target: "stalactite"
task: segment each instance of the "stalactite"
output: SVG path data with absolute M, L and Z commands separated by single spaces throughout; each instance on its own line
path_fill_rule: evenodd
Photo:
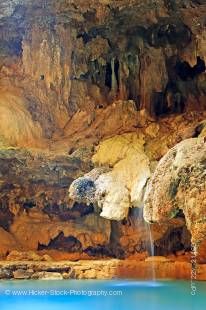
M 121 62 L 120 60 L 119 73 L 119 99 L 124 100 L 128 99 L 127 98 L 127 93 L 126 82 L 127 76 L 126 71 L 127 71 L 125 67 L 125 65 L 122 60 Z
M 118 86 L 118 85 L 115 72 L 115 58 L 112 58 L 111 62 L 112 74 L 112 80 L 111 78 L 112 82 L 111 89 L 112 94 L 115 94 L 113 95 L 117 94 Z

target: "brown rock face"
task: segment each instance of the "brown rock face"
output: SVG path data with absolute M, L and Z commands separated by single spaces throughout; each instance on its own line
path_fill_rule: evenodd
M 45 138 L 64 136 L 68 137 L 73 126 L 73 117 L 78 120 L 78 130 L 84 129 L 84 121 L 89 126 L 98 116 L 97 110 L 109 105 L 116 99 L 127 100 L 132 100 L 137 110 L 144 109 L 153 116 L 182 112 L 189 109 L 204 108 L 204 97 L 206 89 L 205 74 L 205 39 L 204 24 L 205 4 L 198 1 L 188 1 L 187 5 L 179 1 L 161 1 L 157 2 L 133 0 L 128 7 L 127 1 L 121 1 L 121 6 L 118 2 L 90 1 L 63 1 L 59 3 L 55 1 L 43 2 L 39 0 L 33 1 L 5 1 L 1 4 L 0 27 L 0 82 L 1 92 L 6 89 L 8 97 L 1 95 L 0 100 L 6 104 L 7 114 L 6 119 L 11 121 L 9 134 L 7 125 L 1 122 L 3 136 L 9 144 L 16 145 L 39 145 L 40 141 Z M 10 118 L 9 102 L 16 101 L 16 107 L 15 120 Z M 13 98 L 14 93 L 21 97 Z M 81 137 L 86 138 L 86 132 Z M 190 17 L 195 14 L 195 19 Z
M 174 217 L 182 211 L 184 213 L 188 229 L 191 231 L 192 241 L 195 245 L 199 245 L 205 238 L 205 214 L 206 210 L 205 205 L 205 186 L 206 182 L 205 175 L 205 155 L 206 153 L 205 138 L 195 138 L 183 141 L 170 150 L 160 161 L 155 172 L 151 179 L 146 192 L 145 199 L 144 218 L 150 222 L 163 222 Z
M 198 123 L 206 118 L 205 109 L 206 80 L 205 65 L 206 58 L 205 1 L 167 1 L 133 0 L 129 1 L 81 0 L 44 1 L 40 0 L 0 0 L 0 226 L 1 234 L 0 257 L 16 260 L 22 260 L 47 255 L 55 260 L 106 257 L 124 258 L 137 255 L 146 256 L 149 249 L 148 229 L 136 207 L 142 207 L 142 199 L 147 181 L 160 159 L 169 149 L 182 140 L 198 136 L 201 130 L 204 137 L 204 125 Z M 182 214 L 167 224 L 153 226 L 151 234 L 154 240 L 156 255 L 175 254 L 179 251 L 189 251 L 190 235 L 186 228 Z M 104 218 L 100 218 L 100 211 L 97 207 L 99 200 L 73 202 L 69 200 L 68 190 L 72 182 L 88 173 L 95 167 L 105 165 L 112 182 L 106 182 L 105 192 L 99 191 L 104 209 Z M 92 156 L 98 158 L 96 146 L 105 144 L 106 139 L 117 142 L 109 144 L 101 160 L 92 161 Z M 121 143 L 127 137 L 141 136 L 141 151 L 136 152 L 137 143 Z M 19 278 L 31 277 L 31 273 L 19 267 L 13 277 Z M 126 196 L 125 211 L 118 215 L 118 209 Z M 115 161 L 110 161 L 110 154 L 119 147 Z M 39 269 L 33 277 L 50 277 L 47 273 L 38 275 Z M 83 277 L 98 277 L 88 271 Z M 62 274 L 53 274 L 53 278 L 63 278 Z M 140 188 L 141 195 L 137 195 L 136 187 Z M 121 273 L 126 273 L 123 265 Z M 176 241 L 168 243 L 171 238 Z M 189 215 L 185 213 L 187 222 Z

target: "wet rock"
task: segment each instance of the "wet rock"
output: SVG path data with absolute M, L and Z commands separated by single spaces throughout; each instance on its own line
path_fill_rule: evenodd
M 75 279 L 75 273 L 73 269 L 72 269 L 68 272 L 66 272 L 62 273 L 63 280 L 64 279 Z
M 31 251 L 53 251 L 55 259 L 70 259 L 89 258 L 83 251 L 88 248 L 97 255 L 106 253 L 121 257 L 145 250 L 144 232 L 132 226 L 129 208 L 142 206 L 145 186 L 158 161 L 170 148 L 183 139 L 198 135 L 193 126 L 204 118 L 206 88 L 204 64 L 205 58 L 205 32 L 204 28 L 205 8 L 204 1 L 171 1 L 131 0 L 129 4 L 127 0 L 117 1 L 86 1 L 78 0 L 74 1 L 2 0 L 0 5 L 0 206 L 6 206 L 0 212 L 0 231 L 1 235 L 0 256 L 21 259 L 21 254 L 8 254 L 15 249 L 19 252 Z M 111 232 L 111 222 L 98 217 L 100 211 L 102 217 L 119 220 L 128 218 L 128 225 L 122 225 L 117 236 L 115 231 Z M 71 183 L 77 179 L 72 198 L 85 202 L 75 206 L 68 200 L 67 191 Z M 175 177 L 170 186 L 170 199 L 176 198 L 180 184 Z M 108 166 L 102 173 L 84 175 L 95 166 Z M 167 230 L 163 224 L 156 234 L 160 240 Z M 93 148 L 100 143 L 99 149 L 92 164 Z M 23 253 L 22 259 L 39 259 L 34 255 L 30 258 Z M 162 243 L 161 254 L 170 247 Z M 180 114 L 192 110 L 197 112 Z M 140 142 L 132 138 L 137 135 Z M 46 256 L 40 259 L 51 260 Z M 192 129 L 185 132 L 188 127 Z
M 8 269 L 10 268 L 7 268 L 3 269 L 5 268 L 0 268 L 0 279 L 9 279 L 13 278 L 13 274 L 12 270 Z
M 186 140 L 178 144 L 167 153 L 160 161 L 147 187 L 145 198 L 144 217 L 147 222 L 161 222 L 177 216 L 181 209 L 184 214 L 187 226 L 192 236 L 192 241 L 195 245 L 201 243 L 205 237 L 205 214 L 206 210 L 205 205 L 205 160 L 206 162 L 205 153 L 206 146 L 204 138 L 196 138 Z
M 53 269 L 57 271 L 46 271 L 49 266 L 47 262 L 38 263 L 40 262 L 28 262 L 23 269 L 28 270 L 32 268 L 36 272 L 32 275 L 32 279 L 39 279 L 43 278 L 47 280 L 51 279 L 60 280 L 65 276 L 66 278 L 70 272 L 68 270 L 68 266 L 73 269 L 71 277 L 77 279 L 112 279 L 117 278 L 126 279 L 130 278 L 137 279 L 151 279 L 151 269 L 153 266 L 156 277 L 160 279 L 170 278 L 171 279 L 191 279 L 191 267 L 190 258 L 186 261 L 181 261 L 174 257 L 168 259 L 162 258 L 157 261 L 144 261 L 143 257 L 131 259 L 121 260 L 116 259 L 102 260 L 94 260 L 96 261 L 87 260 L 72 262 L 68 261 L 63 263 L 52 263 Z M 8 271 L 22 269 L 22 264 L 6 263 L 6 267 L 4 262 L 0 262 L 0 268 Z M 206 280 L 206 264 L 202 264 L 197 266 L 197 280 Z M 58 268 L 63 267 L 67 267 L 67 272 Z
M 126 218 L 130 207 L 135 206 L 141 206 L 143 197 L 144 188 L 146 184 L 147 180 L 150 176 L 149 160 L 147 156 L 144 152 L 144 136 L 133 134 L 127 134 L 106 140 L 100 144 L 93 158 L 93 161 L 96 165 L 109 166 L 113 168 L 111 171 L 106 173 L 103 171 L 96 169 L 92 171 L 88 174 L 74 181 L 69 189 L 70 197 L 79 201 L 96 202 L 102 210 L 100 216 L 104 217 L 108 219 L 119 220 Z M 88 181 L 91 186 L 87 187 Z M 79 192 L 80 187 L 83 191 Z M 112 148 L 113 152 L 109 152 Z
M 49 272 L 43 271 L 41 272 L 35 272 L 32 276 L 31 278 L 34 279 L 49 280 L 63 280 L 63 275 L 61 273 L 57 272 Z
M 35 272 L 31 269 L 26 270 L 22 269 L 17 269 L 17 270 L 13 272 L 13 275 L 14 279 L 29 279 L 33 276 L 31 275 Z

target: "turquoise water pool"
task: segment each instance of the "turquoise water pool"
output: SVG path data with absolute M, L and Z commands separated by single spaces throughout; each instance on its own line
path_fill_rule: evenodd
M 72 280 L 66 280 L 64 281 L 4 281 L 0 282 L 0 302 L 1 310 L 22 310 L 26 309 L 33 310 L 85 310 L 89 309 L 93 310 L 104 309 L 121 310 L 126 309 L 133 310 L 202 310 L 206 309 L 206 282 L 195 282 L 196 292 L 195 296 L 191 295 L 191 283 L 188 281 L 132 281 L 119 280 L 109 281 L 96 281 L 86 280 L 82 281 Z

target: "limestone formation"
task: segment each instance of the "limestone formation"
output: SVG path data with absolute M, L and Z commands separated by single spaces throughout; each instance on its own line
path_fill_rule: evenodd
M 206 214 L 206 199 L 205 195 L 206 191 L 206 172 L 205 168 L 206 154 L 206 144 L 204 138 L 194 138 L 185 140 L 173 147 L 160 161 L 148 185 L 145 196 L 144 216 L 145 220 L 152 223 L 157 222 L 164 222 L 178 215 L 178 213 L 182 211 L 185 217 L 187 226 L 192 235 L 192 241 L 195 245 L 200 243 L 206 238 L 206 226 L 205 222 Z
M 114 137 L 104 141 L 98 146 L 96 154 L 93 157 L 93 161 L 95 165 L 101 166 L 111 167 L 111 171 L 105 172 L 100 169 L 92 171 L 88 174 L 74 181 L 70 188 L 70 196 L 71 198 L 81 202 L 92 203 L 96 202 L 101 210 L 101 216 L 111 220 L 120 220 L 126 218 L 130 207 L 142 207 L 144 191 L 145 186 L 150 175 L 150 160 L 144 152 L 144 136 L 135 134 L 125 134 L 123 135 Z
M 11 146 L 17 146 L 17 145 L 22 147 L 31 145 L 34 146 L 43 147 L 43 142 L 42 140 L 43 136 L 42 129 L 38 121 L 35 122 L 32 118 L 32 116 L 26 108 L 24 101 L 25 99 L 15 94 L 11 94 L 11 92 L 7 92 L 1 91 L 0 102 L 0 140 L 4 145 Z
M 127 0 L 121 0 L 121 7 L 118 1 L 108 1 L 78 0 L 74 1 L 8 0 L 2 0 L 0 6 L 0 89 L 2 94 L 5 89 L 10 96 L 3 105 L 9 118 L 9 106 L 14 94 L 21 94 L 16 106 L 17 114 L 29 125 L 13 126 L 19 130 L 20 137 L 13 137 L 12 145 L 22 145 L 22 139 L 26 143 L 35 146 L 43 139 L 64 137 L 69 140 L 73 132 L 74 119 L 78 122 L 78 130 L 82 132 L 82 140 L 91 136 L 93 131 L 88 129 L 88 125 L 98 118 L 94 128 L 101 123 L 101 118 L 96 115 L 106 111 L 98 111 L 111 106 L 113 102 L 119 99 L 125 101 L 133 101 L 136 112 L 142 110 L 155 117 L 205 107 L 204 100 L 206 83 L 204 70 L 198 67 L 198 58 L 204 63 L 205 51 L 205 31 L 204 26 L 205 4 L 200 1 L 188 1 L 188 5 L 177 0 L 172 6 L 169 1 L 131 0 L 129 6 Z M 137 122 L 130 121 L 129 112 L 135 117 L 134 111 L 128 111 L 125 115 L 113 117 L 121 120 L 125 127 L 112 125 L 101 125 L 96 134 L 105 136 L 104 131 L 119 134 L 119 129 L 129 132 L 132 126 L 141 126 L 141 121 L 136 117 Z M 29 143 L 27 128 L 31 129 L 31 138 Z M 7 126 L 1 128 L 8 137 Z M 195 68 L 195 74 L 189 74 L 191 68 Z M 12 116 L 14 122 L 19 124 L 17 117 Z M 190 17 L 194 13 L 195 19 Z M 4 98 L 0 99 L 0 106 Z M 21 138 L 26 135 L 26 139 Z

